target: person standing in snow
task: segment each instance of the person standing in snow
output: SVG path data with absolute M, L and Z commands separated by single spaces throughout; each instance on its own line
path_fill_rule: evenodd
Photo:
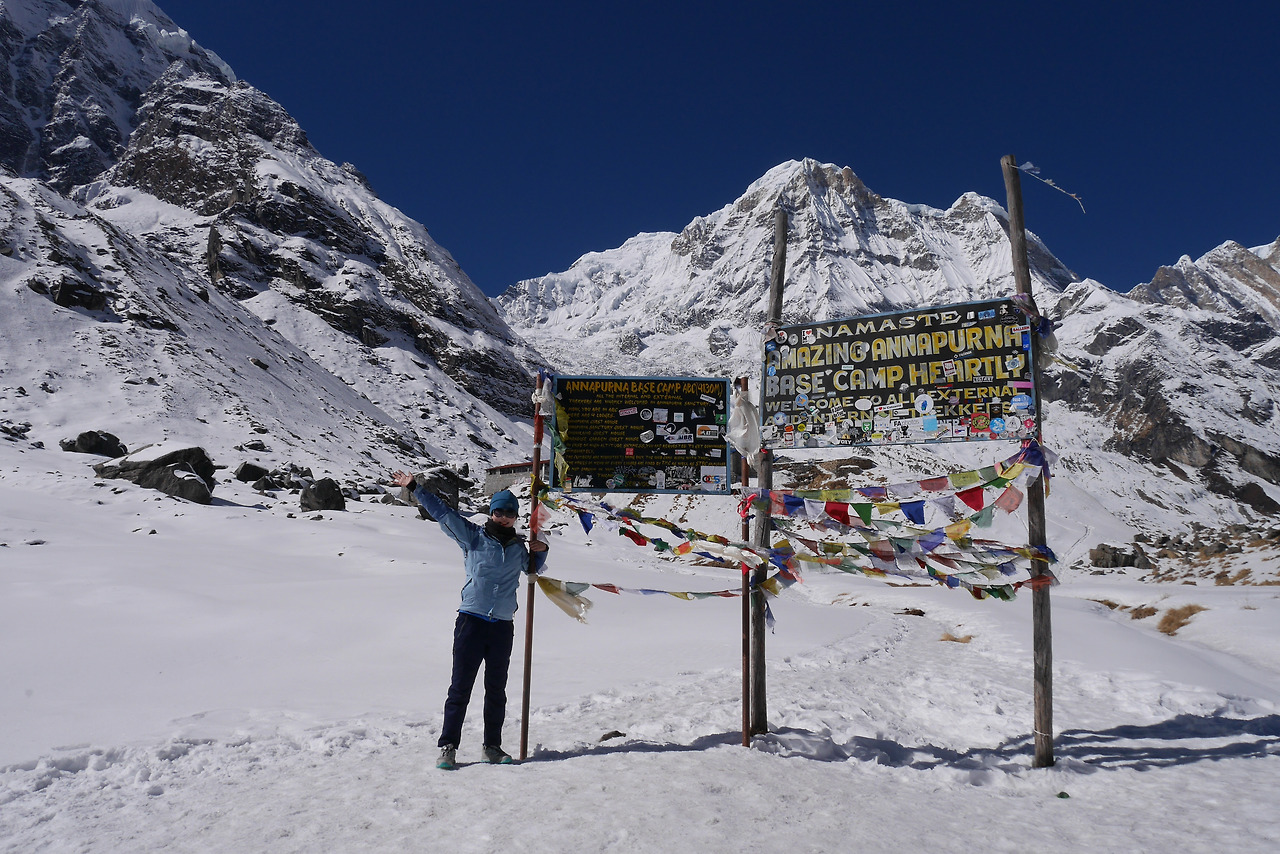
M 391 483 L 403 487 L 413 486 L 413 496 L 463 550 L 465 577 L 454 633 L 452 678 L 444 709 L 444 722 L 438 745 L 441 749 L 437 767 L 448 770 L 456 768 L 456 754 L 470 697 L 480 666 L 484 664 L 483 755 L 485 762 L 508 765 L 513 760 L 501 747 L 506 705 L 506 682 L 514 635 L 514 614 L 517 609 L 517 592 L 521 570 L 539 573 L 547 560 L 547 544 L 536 540 L 526 545 L 525 537 L 514 529 L 519 513 L 519 501 L 508 489 L 495 493 L 489 501 L 489 518 L 483 526 L 467 520 L 435 494 L 418 485 L 413 477 L 400 470 L 391 474 Z

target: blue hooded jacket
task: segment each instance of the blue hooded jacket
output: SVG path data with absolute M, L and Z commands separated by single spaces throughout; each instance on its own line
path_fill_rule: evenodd
M 518 607 L 517 594 L 520 571 L 528 571 L 530 553 L 522 535 L 513 536 L 506 544 L 486 533 L 483 527 L 465 519 L 439 497 L 419 486 L 415 486 L 414 496 L 441 527 L 463 549 L 466 580 L 462 589 L 459 611 L 490 620 L 511 621 Z M 539 573 L 545 564 L 547 551 L 533 552 L 533 572 Z

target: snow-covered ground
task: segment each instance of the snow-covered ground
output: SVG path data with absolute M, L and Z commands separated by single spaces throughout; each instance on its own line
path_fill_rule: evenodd
M 0 440 L 0 849 L 8 852 L 689 851 L 1274 851 L 1280 849 L 1280 594 L 1275 543 L 1256 543 L 1207 567 L 1188 566 L 1178 582 L 1154 583 L 1137 571 L 1069 572 L 1053 593 L 1056 767 L 1032 769 L 1030 594 L 1007 603 L 934 587 L 894 587 L 869 578 L 813 572 L 771 604 L 778 626 L 769 639 L 769 733 L 741 747 L 740 601 L 589 593 L 596 604 L 582 626 L 537 595 L 529 761 L 508 768 L 471 763 L 450 774 L 434 768 L 462 560 L 456 546 L 410 508 L 351 501 L 346 512 L 303 513 L 291 495 L 264 496 L 235 481 L 219 483 L 212 507 L 189 504 L 123 482 L 94 479 L 90 457 Z M 676 590 L 714 590 L 737 585 L 736 572 L 669 561 L 601 530 L 588 538 L 571 518 L 555 528 L 547 573 L 557 578 Z M 739 522 L 733 504 L 693 507 L 656 499 L 647 508 L 735 538 Z M 518 750 L 523 609 L 510 681 L 506 747 Z M 1171 609 L 1202 607 L 1174 636 L 1156 630 Z M 479 760 L 478 701 L 459 757 Z M 1050 518 L 1071 519 L 1071 495 L 1065 487 L 1050 494 Z M 1213 583 L 1222 568 L 1237 584 Z

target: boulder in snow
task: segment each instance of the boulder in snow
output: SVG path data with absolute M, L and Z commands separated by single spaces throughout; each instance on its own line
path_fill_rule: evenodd
M 170 495 L 202 504 L 210 504 L 215 483 L 215 466 L 203 448 L 166 445 L 147 445 L 132 454 L 95 465 L 94 470 L 100 477 L 124 479 L 146 488 L 156 489 Z
M 270 472 L 265 468 L 252 462 L 244 461 L 236 469 L 233 476 L 239 481 L 248 483 L 256 481 L 268 476 Z
M 128 450 L 115 435 L 105 431 L 86 431 L 81 433 L 74 439 L 62 439 L 59 444 L 63 451 L 70 452 L 92 454 L 114 458 L 122 457 L 128 454 Z
M 300 503 L 302 511 L 345 510 L 345 498 L 342 490 L 338 483 L 331 478 L 321 478 L 303 489 L 301 494 Z

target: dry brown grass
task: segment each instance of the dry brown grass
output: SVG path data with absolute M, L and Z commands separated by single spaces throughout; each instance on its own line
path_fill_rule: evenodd
M 688 562 L 693 566 L 726 569 L 737 569 L 741 564 L 726 560 L 715 560 L 700 558 Z
M 949 632 L 946 632 L 941 636 L 940 641 L 962 643 L 967 644 L 973 639 L 973 635 L 956 636 Z
M 1246 568 L 1241 570 L 1232 576 L 1226 571 L 1222 571 L 1214 576 L 1214 583 L 1218 586 L 1226 586 L 1235 585 L 1245 581 L 1251 574 L 1251 570 Z
M 1158 609 L 1150 606 L 1141 606 L 1134 609 L 1130 615 L 1132 619 L 1143 619 L 1152 616 L 1158 613 Z
M 1100 600 L 1094 599 L 1093 601 L 1106 607 L 1111 610 L 1121 609 L 1122 610 L 1127 610 L 1126 607 L 1110 600 Z
M 1192 616 L 1207 609 L 1198 605 L 1187 605 L 1179 608 L 1171 609 L 1162 617 L 1157 627 L 1159 631 L 1171 636 L 1189 623 Z

